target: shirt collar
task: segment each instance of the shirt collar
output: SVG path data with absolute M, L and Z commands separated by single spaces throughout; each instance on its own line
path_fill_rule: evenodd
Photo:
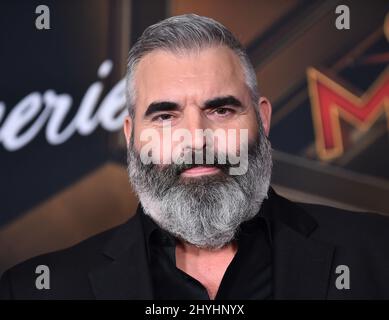
M 174 236 L 159 226 L 157 224 L 151 217 L 146 214 L 145 214 L 143 210 L 142 209 L 140 213 L 145 236 L 147 243 L 157 243 L 165 245 L 175 245 L 175 240 Z

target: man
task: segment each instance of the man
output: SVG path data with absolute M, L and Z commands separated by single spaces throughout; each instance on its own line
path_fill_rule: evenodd
M 136 214 L 125 224 L 90 238 L 71 248 L 33 258 L 7 271 L 2 277 L 0 289 L 1 297 L 15 299 L 295 299 L 326 299 L 389 298 L 389 224 L 387 218 L 373 214 L 354 213 L 319 205 L 294 203 L 278 195 L 270 186 L 272 164 L 270 143 L 268 139 L 271 115 L 271 103 L 265 98 L 259 96 L 254 71 L 241 45 L 225 27 L 211 19 L 194 15 L 185 15 L 170 18 L 148 28 L 130 51 L 127 78 L 127 101 L 129 112 L 124 124 L 124 131 L 128 145 L 128 177 L 141 202 Z M 47 266 L 50 271 L 50 289 L 37 289 L 37 266 Z

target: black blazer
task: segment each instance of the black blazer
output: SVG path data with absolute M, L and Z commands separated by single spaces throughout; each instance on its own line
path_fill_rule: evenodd
M 325 206 L 292 202 L 278 195 L 270 187 L 268 199 L 264 201 L 261 210 L 267 210 L 273 222 L 273 264 L 274 298 L 281 299 L 389 299 L 389 218 L 377 214 L 352 212 Z M 153 299 L 151 278 L 145 248 L 143 231 L 139 217 L 141 206 L 139 206 L 136 214 L 124 224 L 92 237 L 70 248 L 63 250 L 35 257 L 12 268 L 3 274 L 0 283 L 0 297 L 4 299 Z M 39 275 L 35 273 L 37 265 L 47 265 L 50 270 L 50 289 L 36 289 L 35 280 Z M 338 265 L 346 265 L 350 272 L 350 289 L 338 289 L 335 283 L 338 276 L 336 272 Z

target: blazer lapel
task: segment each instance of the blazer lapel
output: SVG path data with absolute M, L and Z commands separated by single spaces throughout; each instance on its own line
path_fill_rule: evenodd
M 104 250 L 104 254 L 108 259 L 106 263 L 89 273 L 89 277 L 93 291 L 97 299 L 127 299 L 131 300 L 142 299 L 148 300 L 153 298 L 151 277 L 148 264 L 147 255 L 144 242 L 143 231 L 139 215 L 140 206 L 138 206 L 137 213 L 125 224 L 121 226 L 108 244 Z
M 288 200 L 278 195 L 270 187 L 269 198 L 263 202 L 263 209 L 272 220 L 274 268 L 274 299 L 322 299 L 326 297 L 329 284 L 331 267 L 334 250 L 334 246 L 314 240 L 311 235 L 318 226 L 315 220 L 300 207 Z M 144 241 L 144 236 L 139 213 L 140 205 L 136 214 L 127 223 L 120 227 L 106 247 L 104 251 L 107 261 L 103 264 L 89 273 L 89 277 L 93 291 L 97 299 L 153 299 L 152 285 L 151 278 Z
M 274 295 L 275 299 L 321 299 L 326 298 L 331 274 L 330 275 L 332 261 L 335 248 L 332 245 L 314 240 L 311 235 L 318 226 L 315 220 L 299 206 L 288 200 L 278 195 L 271 188 L 269 201 L 271 214 L 273 220 L 274 236 L 273 238 L 274 242 L 273 252 L 274 256 Z

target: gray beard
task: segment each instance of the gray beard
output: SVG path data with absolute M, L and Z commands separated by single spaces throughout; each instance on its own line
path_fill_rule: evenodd
M 218 174 L 194 178 L 181 178 L 180 174 L 186 165 L 175 164 L 160 166 L 153 164 L 142 164 L 139 153 L 133 147 L 133 135 L 132 133 L 127 155 L 129 180 L 139 198 L 145 213 L 151 217 L 160 227 L 179 239 L 201 248 L 218 249 L 231 242 L 234 238 L 240 226 L 243 222 L 251 219 L 259 213 L 263 200 L 266 199 L 270 184 L 272 165 L 271 145 L 264 133 L 262 124 L 255 142 L 248 147 L 248 168 L 246 174 L 233 176 L 228 174 L 229 163 L 220 166 L 222 172 Z

